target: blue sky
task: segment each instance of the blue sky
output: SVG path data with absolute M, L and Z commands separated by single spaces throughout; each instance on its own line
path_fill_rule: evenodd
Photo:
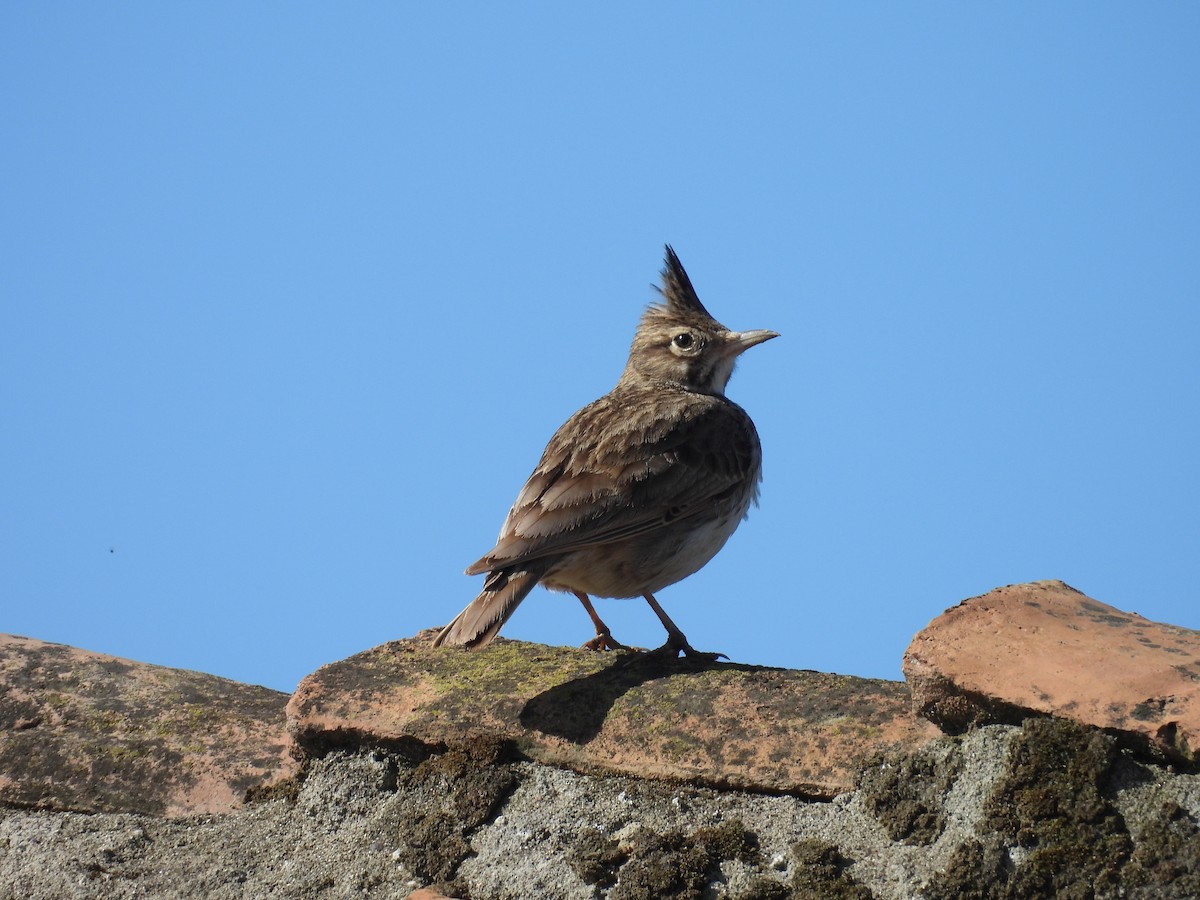
M 708 308 L 730 328 L 773 328 L 784 336 L 746 354 L 728 391 L 755 418 L 764 446 L 763 502 L 708 568 L 658 596 L 695 645 L 745 662 L 895 678 L 909 639 L 943 609 L 1002 584 L 1058 577 L 1102 601 L 1157 619 L 1200 629 L 1200 428 L 1200 8 L 1193 4 L 328 4 L 10 4 L 0 14 L 0 284 L 0 467 L 0 630 L 286 689 L 321 664 L 449 620 L 479 589 L 461 570 L 490 548 L 510 503 L 558 424 L 615 383 L 667 242 L 674 244 Z M 556 644 L 583 642 L 590 626 L 574 599 L 536 590 L 503 634 Z M 657 646 L 663 632 L 643 601 L 608 601 L 598 607 L 622 641 Z

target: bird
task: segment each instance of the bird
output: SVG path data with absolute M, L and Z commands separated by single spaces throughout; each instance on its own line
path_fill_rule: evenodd
M 644 598 L 667 631 L 667 641 L 653 653 L 713 660 L 724 654 L 697 652 L 653 595 L 699 570 L 715 556 L 758 500 L 761 473 L 761 442 L 750 416 L 724 394 L 737 360 L 745 350 L 779 336 L 771 330 L 732 331 L 714 319 L 701 302 L 674 249 L 667 244 L 659 301 L 647 307 L 635 332 L 627 363 L 614 389 L 572 415 L 553 436 L 508 513 L 494 548 L 466 569 L 468 575 L 486 574 L 482 591 L 435 637 L 434 646 L 482 647 L 490 643 L 535 585 L 576 595 L 590 618 L 597 634 L 582 646 L 595 650 L 632 650 L 615 639 L 596 611 L 590 598 Z

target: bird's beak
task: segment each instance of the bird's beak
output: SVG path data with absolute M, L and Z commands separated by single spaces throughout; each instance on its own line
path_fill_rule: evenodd
M 743 332 L 730 332 L 727 336 L 727 346 L 731 355 L 736 356 L 740 354 L 751 347 L 780 336 L 777 332 L 766 330 L 754 330 Z

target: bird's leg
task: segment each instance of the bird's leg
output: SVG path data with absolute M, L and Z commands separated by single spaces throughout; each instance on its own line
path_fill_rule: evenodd
M 587 594 L 582 592 L 572 591 L 580 601 L 592 621 L 596 631 L 596 637 L 584 643 L 582 647 L 586 649 L 601 651 L 606 650 L 623 650 L 632 649 L 614 639 L 608 627 L 600 618 L 596 612 Z
M 686 657 L 710 661 L 715 661 L 722 658 L 729 659 L 725 654 L 696 651 L 690 644 L 683 633 L 664 610 L 651 593 L 646 592 L 643 596 L 660 620 L 668 634 L 668 641 L 653 653 L 676 657 L 681 651 Z

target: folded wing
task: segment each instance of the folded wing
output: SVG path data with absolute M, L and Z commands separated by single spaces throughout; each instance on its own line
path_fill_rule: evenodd
M 699 395 L 690 402 L 686 414 L 671 423 L 618 418 L 622 426 L 613 428 L 613 406 L 644 410 L 648 404 L 633 404 L 614 392 L 580 411 L 557 432 L 512 507 L 494 549 L 466 570 L 469 575 L 517 565 L 585 547 L 620 541 L 663 528 L 729 501 L 749 477 L 757 481 L 758 437 L 747 414 L 725 398 Z M 631 453 L 629 447 L 636 444 L 650 452 Z

